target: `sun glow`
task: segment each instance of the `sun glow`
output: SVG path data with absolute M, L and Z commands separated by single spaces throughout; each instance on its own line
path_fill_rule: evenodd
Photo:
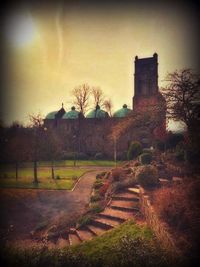
M 6 28 L 6 34 L 7 40 L 11 46 L 18 47 L 18 48 L 23 47 L 32 43 L 36 37 L 36 27 L 30 13 L 26 12 L 18 12 L 11 16 L 7 19 Z

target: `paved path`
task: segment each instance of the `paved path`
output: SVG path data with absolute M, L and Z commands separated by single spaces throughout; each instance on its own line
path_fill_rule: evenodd
M 3 220 L 0 224 L 0 228 L 8 229 L 9 225 L 14 225 L 14 230 L 9 238 L 28 238 L 31 232 L 40 222 L 45 221 L 50 225 L 60 225 L 67 226 L 78 219 L 85 211 L 89 200 L 93 184 L 98 173 L 112 169 L 112 167 L 92 167 L 96 170 L 84 174 L 75 187 L 74 191 L 60 190 L 46 190 L 24 189 L 2 189 L 0 193 L 1 212 Z

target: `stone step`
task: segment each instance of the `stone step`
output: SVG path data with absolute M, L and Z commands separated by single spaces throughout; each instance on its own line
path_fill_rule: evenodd
M 72 245 L 76 245 L 81 243 L 81 239 L 78 237 L 77 233 L 73 232 L 75 233 L 69 233 L 69 237 L 68 235 L 69 240 L 69 244 Z
M 138 194 L 139 194 L 139 188 L 135 187 L 131 187 L 133 188 L 128 188 L 127 191 L 131 193 Z
M 131 211 L 130 213 L 130 211 L 118 210 L 107 207 L 106 207 L 104 211 L 98 214 L 101 216 L 114 218 L 122 221 L 130 219 L 132 219 L 135 213 L 136 212 Z
M 92 225 L 102 228 L 106 230 L 108 230 L 112 228 L 113 228 L 113 226 L 105 222 L 103 222 L 103 218 L 101 221 L 100 218 L 96 220 L 96 218 L 92 220 L 91 223 Z
M 139 206 L 139 202 L 131 201 L 129 201 L 125 200 L 127 201 L 121 200 L 112 200 L 110 204 L 111 206 L 115 206 L 129 208 L 134 208 L 134 207 L 138 208 Z
M 136 194 L 128 192 L 121 192 L 117 194 L 112 197 L 112 199 L 119 200 L 128 200 L 128 201 L 130 200 L 135 201 L 139 201 L 139 199 L 138 194 Z
M 107 231 L 107 229 L 104 229 L 95 225 L 90 224 L 88 225 L 87 226 L 87 227 L 89 230 L 90 231 L 95 235 L 97 236 L 101 235 Z
M 99 216 L 100 217 L 96 217 L 95 220 L 97 222 L 101 222 L 99 223 L 105 224 L 111 227 L 115 227 L 119 225 L 121 223 L 123 222 L 121 222 L 118 220 L 119 221 L 109 218 L 107 218 Z
M 56 246 L 60 248 L 65 248 L 63 247 L 69 246 L 69 239 L 68 238 L 64 239 L 66 238 L 58 238 L 57 243 L 56 241 Z
M 93 232 L 92 234 L 91 230 L 90 232 L 89 229 L 85 228 L 83 229 L 79 229 L 75 230 L 77 231 L 77 234 L 82 241 L 85 241 L 90 240 L 95 236 Z

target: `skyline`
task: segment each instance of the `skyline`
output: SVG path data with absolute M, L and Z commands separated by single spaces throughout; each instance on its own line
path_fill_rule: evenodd
M 66 5 L 62 2 L 57 2 L 57 4 L 43 8 L 31 5 L 13 9 L 5 16 L 5 44 L 7 48 L 7 55 L 8 65 L 6 83 L 7 91 L 4 95 L 4 105 L 10 109 L 9 113 L 3 112 L 3 120 L 7 123 L 17 120 L 26 123 L 28 118 L 28 114 L 41 112 L 44 116 L 49 112 L 60 109 L 62 101 L 67 112 L 71 109 L 72 103 L 70 92 L 76 86 L 87 83 L 91 86 L 99 86 L 108 98 L 112 99 L 114 110 L 120 109 L 125 102 L 132 109 L 134 62 L 136 54 L 139 58 L 151 57 L 154 53 L 158 53 L 159 69 L 159 88 L 164 85 L 163 80 L 168 72 L 186 68 L 198 69 L 196 57 L 197 52 L 196 27 L 196 20 L 192 9 L 183 6 L 157 5 L 113 5 L 106 7 L 91 7 L 79 5 Z

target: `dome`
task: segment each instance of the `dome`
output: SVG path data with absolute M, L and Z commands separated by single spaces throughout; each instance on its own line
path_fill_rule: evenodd
M 71 109 L 71 111 L 67 112 L 63 115 L 62 119 L 78 119 L 79 115 L 79 112 L 76 110 L 75 109 L 74 105 Z
M 48 113 L 45 118 L 46 119 L 55 119 L 55 115 L 57 114 L 57 111 L 53 111 L 53 112 Z
M 95 109 L 91 111 L 87 114 L 86 118 L 103 118 L 108 117 L 108 113 L 101 109 L 100 110 L 100 106 L 97 105 L 96 109 Z
M 127 108 L 127 106 L 125 103 L 122 108 L 117 111 L 113 114 L 113 117 L 119 117 L 120 118 L 125 117 L 129 114 L 127 113 L 130 113 L 131 109 Z

